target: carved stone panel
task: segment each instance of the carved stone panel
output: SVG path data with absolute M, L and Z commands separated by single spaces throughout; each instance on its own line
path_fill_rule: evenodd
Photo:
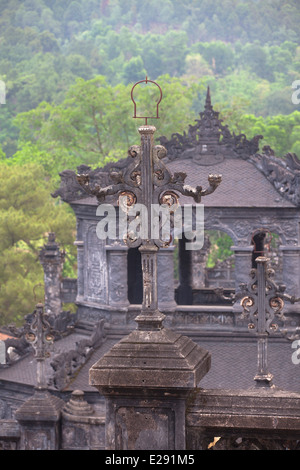
M 108 278 L 109 290 L 109 304 L 113 306 L 117 306 L 124 307 L 129 305 L 128 298 L 128 284 L 127 261 L 127 248 L 120 246 L 114 245 L 111 247 L 106 247 L 107 255 L 109 279 Z
M 116 448 L 120 450 L 152 450 L 174 449 L 175 443 L 175 417 L 174 410 L 164 408 L 156 409 L 143 407 L 125 406 L 118 409 L 116 415 L 116 436 L 117 442 Z
M 286 286 L 286 293 L 298 296 L 300 287 L 299 271 L 300 257 L 300 246 L 291 246 L 288 245 L 284 246 L 279 247 L 282 253 L 283 273 L 283 282 Z
M 54 438 L 53 430 L 49 428 L 35 427 L 31 428 L 27 427 L 24 429 L 23 442 L 24 450 L 54 450 L 53 444 Z
M 105 304 L 107 303 L 107 266 L 105 246 L 105 241 L 98 239 L 96 232 L 96 224 L 93 224 L 87 227 L 86 235 L 85 252 L 86 267 L 84 284 L 85 288 L 84 299 L 94 303 Z

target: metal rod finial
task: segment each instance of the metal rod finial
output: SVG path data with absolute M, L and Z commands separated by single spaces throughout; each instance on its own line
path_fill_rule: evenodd
M 134 84 L 131 90 L 131 100 L 133 101 L 134 107 L 134 113 L 133 118 L 138 118 L 145 119 L 145 125 L 147 125 L 148 121 L 148 119 L 159 119 L 159 105 L 162 99 L 162 90 L 160 86 L 154 81 L 148 79 L 147 74 L 145 78 L 146 79 L 138 81 Z M 147 83 L 145 84 L 151 83 L 158 87 L 160 94 L 160 96 L 156 103 L 156 115 L 154 116 L 138 116 L 137 113 L 137 109 L 136 111 L 137 106 L 136 102 L 134 99 L 133 94 L 135 87 L 142 83 Z

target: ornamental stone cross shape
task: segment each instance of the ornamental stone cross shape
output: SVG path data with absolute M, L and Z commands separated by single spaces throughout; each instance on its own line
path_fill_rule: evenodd
M 210 354 L 189 338 L 163 327 L 164 314 L 158 310 L 157 291 L 157 251 L 167 243 L 160 239 L 154 239 L 149 235 L 132 237 L 128 232 L 125 236 L 125 241 L 128 247 L 138 247 L 141 254 L 143 281 L 143 300 L 141 310 L 136 320 L 138 327 L 125 337 L 100 359 L 90 370 L 90 384 L 96 387 L 106 398 L 106 449 L 165 449 L 185 449 L 185 412 L 187 396 L 210 369 Z M 167 151 L 162 145 L 154 145 L 155 127 L 146 123 L 138 128 L 141 144 L 131 146 L 128 152 L 130 162 L 122 171 L 110 173 L 111 185 L 102 188 L 94 172 L 87 167 L 79 167 L 77 179 L 82 188 L 90 195 L 95 196 L 100 204 L 107 196 L 115 195 L 120 207 L 126 211 L 135 204 L 141 204 L 147 208 L 146 215 L 150 217 L 152 204 L 165 204 L 173 208 L 177 206 L 179 193 L 193 198 L 196 203 L 200 203 L 202 197 L 214 192 L 222 180 L 220 175 L 208 175 L 209 186 L 206 190 L 199 186 L 195 188 L 185 184 L 186 174 L 182 172 L 172 174 L 162 161 Z M 152 226 L 148 219 L 148 229 Z
M 257 372 L 254 378 L 257 386 L 268 387 L 273 387 L 273 375 L 269 372 L 268 363 L 268 337 L 279 330 L 278 321 L 285 321 L 283 310 L 284 304 L 284 299 L 294 303 L 300 300 L 296 297 L 292 297 L 284 293 L 285 289 L 285 285 L 277 285 L 273 278 L 275 271 L 268 266 L 269 259 L 263 255 L 256 258 L 257 268 L 253 268 L 250 273 L 250 281 L 246 284 L 241 284 L 241 291 L 240 296 L 242 296 L 241 303 L 243 310 L 242 316 L 249 319 L 248 330 L 256 335 L 257 339 Z
M 221 181 L 221 175 L 209 174 L 208 179 L 209 185 L 207 189 L 203 189 L 200 185 L 195 188 L 185 184 L 186 173 L 179 172 L 172 175 L 162 160 L 168 152 L 162 145 L 154 145 L 154 134 L 156 130 L 154 126 L 146 124 L 138 128 L 141 138 L 141 145 L 132 145 L 127 153 L 133 160 L 122 172 L 111 172 L 112 185 L 102 188 L 97 181 L 93 181 L 90 177 L 90 170 L 84 173 L 78 173 L 77 178 L 78 182 L 87 193 L 96 197 L 100 203 L 104 201 L 106 196 L 116 194 L 119 206 L 126 209 L 138 203 L 143 204 L 147 209 L 148 220 L 147 227 L 151 227 L 151 204 L 167 205 L 173 208 L 178 206 L 178 193 L 193 198 L 196 203 L 200 203 L 203 196 L 208 195 L 215 191 Z M 160 328 L 164 317 L 158 310 L 157 299 L 157 252 L 160 246 L 166 246 L 166 242 L 159 239 L 151 239 L 150 235 L 142 239 L 138 237 L 131 239 L 129 232 L 124 239 L 129 247 L 140 247 L 143 278 L 143 297 L 142 312 L 136 319 L 139 328 Z M 156 83 L 146 78 L 145 82 Z M 135 106 L 134 117 L 138 117 Z M 158 103 L 156 119 L 158 116 Z M 143 116 L 147 122 L 148 117 Z
M 38 303 L 33 313 L 33 318 L 31 323 L 25 336 L 27 341 L 31 344 L 35 352 L 35 356 L 37 363 L 37 389 L 43 390 L 47 389 L 46 377 L 44 367 L 45 359 L 49 357 L 49 353 L 47 349 L 49 345 L 53 343 L 54 339 L 53 333 L 44 313 L 44 306 L 42 303 Z

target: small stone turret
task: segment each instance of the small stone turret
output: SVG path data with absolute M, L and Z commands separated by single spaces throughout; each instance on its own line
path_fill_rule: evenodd
M 64 252 L 59 249 L 59 245 L 55 239 L 55 233 L 51 232 L 48 235 L 48 241 L 41 250 L 40 253 L 39 258 L 44 270 L 45 298 L 45 311 L 47 314 L 51 314 L 55 316 L 59 315 L 62 309 L 62 299 L 61 293 L 62 275 L 62 269 L 65 256 Z

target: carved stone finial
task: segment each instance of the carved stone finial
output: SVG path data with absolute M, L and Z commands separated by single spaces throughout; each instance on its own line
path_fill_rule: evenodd
M 64 414 L 75 416 L 90 416 L 94 414 L 94 410 L 92 406 L 85 401 L 84 396 L 84 392 L 80 390 L 74 390 L 72 393 L 70 400 L 67 402 L 63 409 Z
M 49 357 L 48 346 L 53 343 L 54 337 L 50 325 L 47 320 L 47 317 L 44 313 L 44 308 L 43 304 L 38 303 L 34 312 L 33 313 L 32 323 L 30 324 L 30 328 L 26 335 L 26 340 L 32 345 L 35 352 L 35 356 L 37 361 L 37 389 L 46 389 L 47 387 L 44 365 L 43 365 L 46 358 Z
M 268 367 L 267 353 L 268 347 L 268 336 L 274 333 L 279 329 L 277 319 L 283 321 L 285 318 L 283 313 L 284 301 L 284 290 L 283 286 L 278 286 L 272 278 L 275 272 L 268 266 L 269 259 L 263 256 L 256 257 L 257 268 L 253 268 L 250 273 L 250 280 L 248 284 L 242 285 L 242 295 L 244 295 L 241 301 L 243 308 L 242 318 L 247 318 L 251 321 L 248 325 L 249 330 L 257 335 L 257 362 L 258 368 L 257 373 L 254 378 L 257 386 L 269 387 L 273 387 L 273 375 L 269 372 Z
M 208 85 L 207 90 L 207 92 L 205 104 L 205 109 L 212 110 L 211 98 L 210 93 L 210 89 Z
M 55 239 L 55 233 L 49 232 L 47 242 L 40 251 L 39 256 L 40 263 L 42 264 L 44 272 L 45 300 L 45 310 L 48 314 L 52 314 L 55 316 L 59 315 L 62 309 L 61 292 L 61 275 L 65 256 L 65 252 L 60 249 L 58 244 Z
M 195 163 L 205 166 L 221 163 L 226 158 L 236 158 L 240 157 L 244 159 L 248 158 L 259 150 L 259 141 L 263 136 L 256 136 L 249 141 L 244 134 L 236 135 L 230 132 L 227 125 L 224 125 L 219 116 L 219 112 L 214 110 L 212 104 L 210 90 L 208 86 L 205 101 L 204 111 L 200 112 L 200 119 L 196 119 L 196 124 L 189 126 L 188 132 L 181 135 L 177 133 L 173 134 L 170 140 L 163 136 L 159 138 L 160 143 L 164 145 L 168 152 L 168 160 L 192 158 Z
M 48 263 L 57 260 L 57 263 L 61 264 L 64 260 L 64 252 L 59 251 L 59 245 L 56 241 L 56 237 L 54 232 L 49 232 L 48 234 L 48 238 L 47 242 L 41 250 L 39 255 L 40 261 L 43 266 Z

